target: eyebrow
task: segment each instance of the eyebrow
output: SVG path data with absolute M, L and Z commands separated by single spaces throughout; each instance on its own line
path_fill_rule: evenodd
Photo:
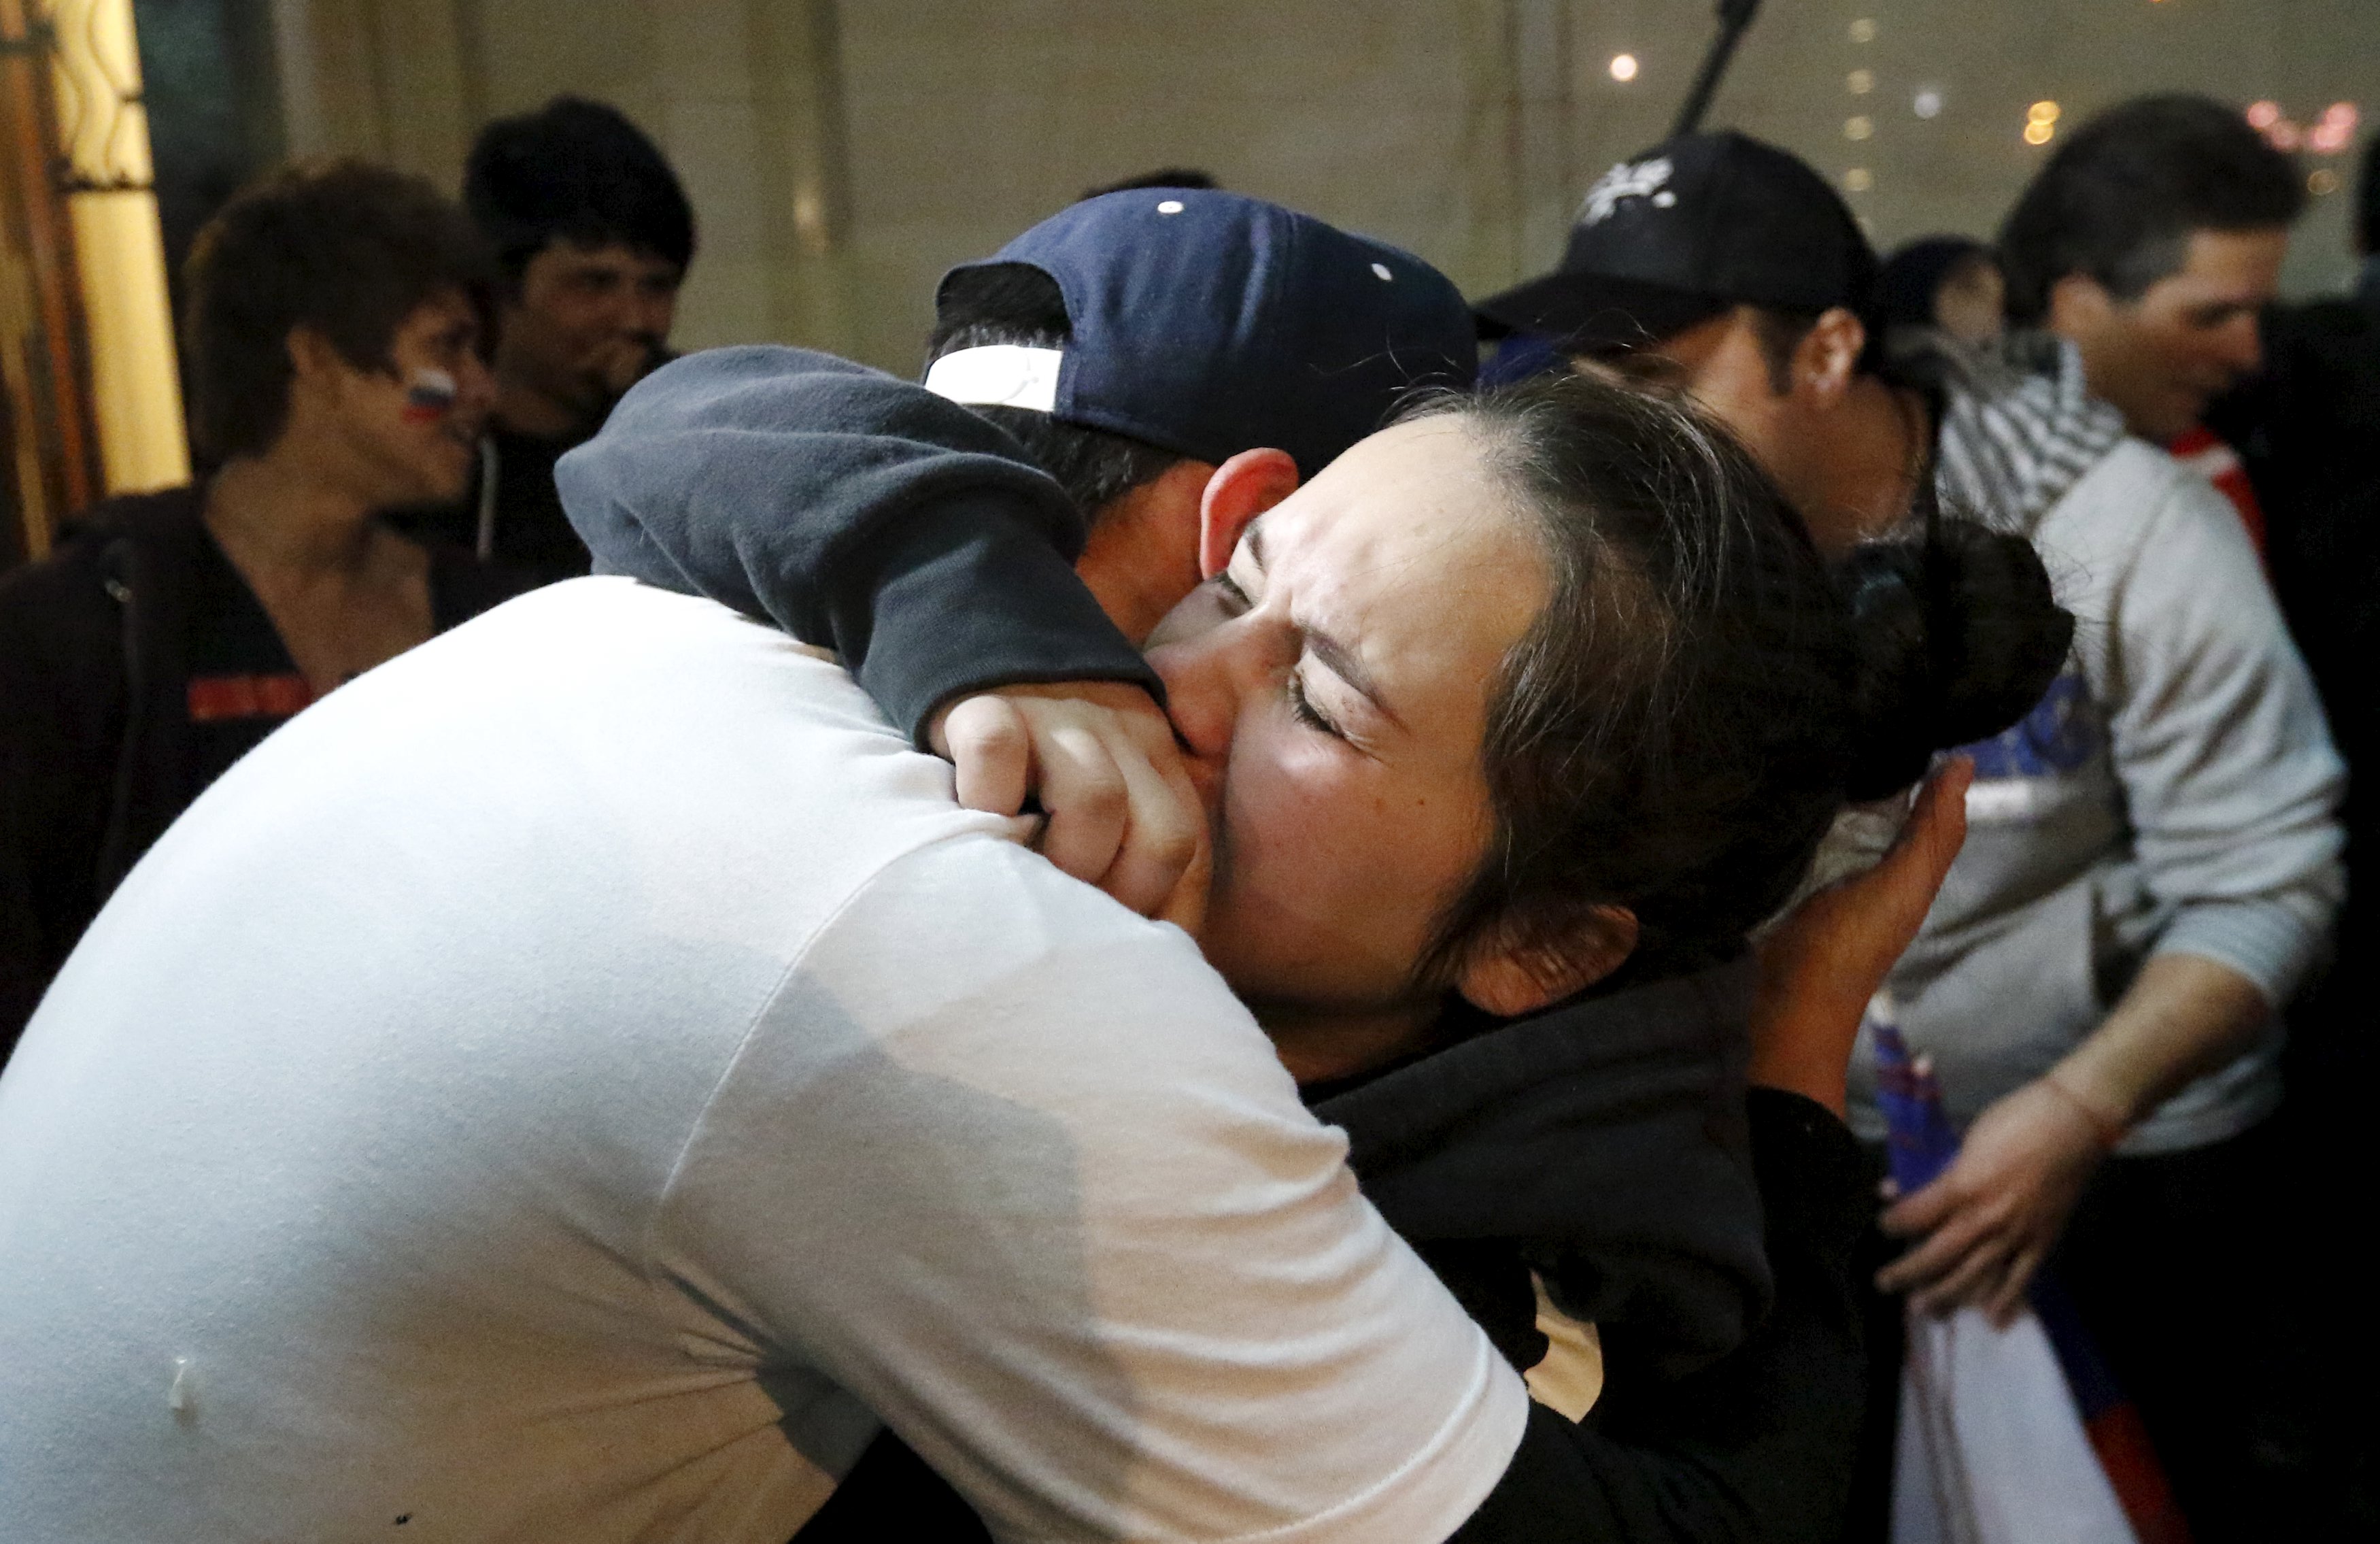
M 1332 636 L 1311 627 L 1300 626 L 1299 631 L 1305 646 L 1328 668 L 1365 699 L 1375 710 L 1401 729 L 1406 728 L 1402 719 L 1389 705 L 1371 675 L 1354 651 Z M 1242 539 L 1259 571 L 1265 570 L 1262 517 L 1257 517 L 1245 529 Z
M 1367 701 L 1378 712 L 1401 729 L 1405 727 L 1402 720 L 1388 704 L 1369 673 L 1354 651 L 1330 635 L 1313 628 L 1300 628 L 1305 644 L 1318 659 Z

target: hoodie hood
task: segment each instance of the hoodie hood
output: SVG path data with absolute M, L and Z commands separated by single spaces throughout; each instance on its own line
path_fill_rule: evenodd
M 554 477 L 567 517 L 593 555 L 595 570 L 712 600 L 836 653 L 895 723 L 922 744 L 930 711 L 961 693 L 1024 681 L 1117 680 L 1139 684 L 1161 703 L 1162 684 L 1072 572 L 1088 532 L 1085 517 L 1004 431 L 919 386 L 829 356 L 777 346 L 747 346 L 687 355 L 649 374 L 621 399 L 596 437 L 561 457 Z
M 1595 1323 L 1612 1361 L 1643 1359 L 1666 1375 L 1678 1375 L 1731 1351 L 1766 1312 L 1773 1292 L 1745 1115 L 1746 1023 L 1754 978 L 1749 958 L 1512 1021 L 1315 1101 L 1316 1113 L 1344 1127 L 1364 1191 L 1398 1232 L 1422 1248 L 1501 1242 L 1514 1246 L 1562 1312 Z

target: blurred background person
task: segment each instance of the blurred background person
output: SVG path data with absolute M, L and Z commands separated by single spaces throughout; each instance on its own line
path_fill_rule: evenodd
M 2350 770 L 2376 767 L 2373 749 L 2380 736 L 2367 672 L 2380 653 L 2380 152 L 2367 144 L 2358 182 L 2353 237 L 2363 268 L 2354 293 L 2271 308 L 2263 318 L 2265 371 L 2212 407 L 2208 420 L 2240 453 L 2269 523 L 2266 562 L 2275 590 L 2311 667 Z M 2370 999 L 2362 983 L 2370 954 L 2365 904 L 2352 886 L 2327 994 L 2335 1010 L 2361 1024 Z M 2328 1074 L 2357 1072 L 2371 1064 L 2361 1036 L 2343 1020 L 2307 1041 L 2308 1088 L 2333 1088 Z M 2351 782 L 2347 804 L 2350 864 L 2373 844 L 2360 839 L 2372 800 Z
M 456 497 L 466 483 L 496 389 L 480 352 L 490 275 L 480 238 L 460 210 L 419 180 L 353 162 L 277 172 L 234 198 L 200 233 L 188 261 L 183 337 L 193 436 L 205 474 L 186 487 L 107 501 L 91 508 L 47 559 L 0 577 L 0 1055 L 5 1053 L 91 918 L 141 854 L 208 784 L 275 727 L 342 683 L 513 593 L 516 577 L 396 533 L 379 516 L 398 506 Z
M 2276 1014 L 2319 954 L 2339 895 L 2336 802 L 2342 779 L 2313 692 L 2236 519 L 2202 480 L 2127 432 L 2125 415 L 2088 393 L 2080 349 L 2039 332 L 2010 335 L 1994 359 L 1878 354 L 1864 322 L 1877 265 L 1844 201 L 1799 158 L 1739 134 L 1675 139 L 1612 169 L 1590 192 L 1559 271 L 1479 303 L 1492 322 L 1545 334 L 1578 364 L 1693 395 L 1740 435 L 1797 506 L 1821 546 L 1841 547 L 1899 524 L 1931 484 L 1945 504 L 2034 540 L 2079 623 L 2074 657 L 2025 723 L 1975 747 L 1969 838 L 1918 941 L 1888 982 L 1901 1030 L 1935 1064 L 1965 1147 L 1947 1173 L 1888 1212 L 1886 1230 L 1915 1243 L 1878 1281 L 1928 1312 L 1967 1304 L 2012 1314 L 2051 1251 L 2120 1381 L 2137 1401 L 2202 1540 L 2244 1537 L 2242 1516 L 2286 1517 L 2307 1463 L 2301 1328 L 2287 1309 L 2286 1236 L 2273 1210 L 2285 1170 L 2266 1120 L 2281 1100 Z M 1853 1129 L 1880 1143 L 1872 1047 L 1864 1046 L 1853 1075 Z M 2223 1319 L 2235 1353 L 2208 1367 L 2186 1356 L 2202 1326 Z M 1862 1488 L 1876 1529 L 1884 1488 L 1873 1473 Z M 1870 1323 L 1889 1344 L 1897 1308 Z
M 2372 663 L 2380 657 L 2380 152 L 2364 147 L 2351 237 L 2363 267 L 2352 293 L 2274 307 L 2264 315 L 2265 373 L 2212 407 L 2208 422 L 2239 450 L 2268 522 L 2266 565 L 2277 598 L 2310 666 L 2350 778 L 2343 808 L 2350 884 L 2328 970 L 2291 1010 L 2288 1074 L 2300 1163 L 2327 1182 L 2308 1191 L 2300 1233 L 2323 1266 L 2306 1272 L 2310 1318 L 2339 1326 L 2337 1388 L 2364 1388 L 2380 1364 L 2380 1341 L 2358 1300 L 2362 1274 L 2319 1195 L 2366 1193 L 2380 1174 L 2364 1119 L 2377 1064 L 2371 1030 L 2374 962 L 2374 850 L 2373 776 L 2380 770 L 2380 702 L 2371 687 Z M 2371 1460 L 2380 1449 L 2380 1421 L 2363 1400 L 2338 1399 L 2325 1430 L 2367 1526 L 2379 1501 Z
M 2250 126 L 2236 109 L 2204 96 L 2165 94 L 2141 97 L 2108 109 L 2085 124 L 2051 156 L 2010 213 L 1999 237 L 2010 322 L 2066 336 L 2079 347 L 2091 392 L 2119 409 L 2131 432 L 2173 451 L 2215 483 L 2233 504 L 2261 550 L 2265 536 L 2264 517 L 2235 452 L 2204 426 L 2210 403 L 2256 372 L 2263 361 L 2259 315 L 2277 297 L 2290 229 L 2307 198 L 2295 163 Z
M 1885 261 L 1878 274 L 1870 321 L 1888 333 L 1904 326 L 1934 327 L 1965 344 L 1984 344 L 1998 338 L 2004 328 L 2005 283 L 1992 249 L 1970 237 L 1935 235 L 1907 243 Z
M 596 432 L 621 394 L 666 359 L 679 291 L 697 245 L 694 213 L 675 174 L 651 140 L 610 105 L 565 95 L 533 114 L 492 122 L 476 138 L 465 170 L 464 202 L 497 257 L 502 279 L 494 362 L 497 399 L 468 493 L 456 505 L 407 518 L 411 528 L 552 579 L 586 573 L 590 560 L 564 514 L 552 475 L 557 458 Z

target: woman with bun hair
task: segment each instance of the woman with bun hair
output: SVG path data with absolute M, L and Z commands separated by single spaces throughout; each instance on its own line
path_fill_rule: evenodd
M 1750 1041 L 1748 933 L 1785 905 L 1846 803 L 1907 789 L 1938 749 L 1985 736 L 2029 708 L 2063 657 L 2071 626 L 2022 541 L 1941 521 L 1826 563 L 1784 500 L 1731 438 L 1684 404 L 1582 377 L 1549 377 L 1487 395 L 1432 397 L 1256 519 L 1148 642 L 1215 834 L 1216 871 L 1199 946 L 1264 1025 L 1314 1111 L 1346 1131 L 1364 1192 L 1442 1277 L 1540 1396 L 1517 1514 L 1475 1519 L 1476 1538 L 1829 1538 L 1840 1526 L 1865 1393 L 1851 1250 L 1875 1209 L 1840 1112 L 1852 1028 L 1889 957 L 1840 964 L 1843 1023 Z M 896 629 L 961 606 L 1048 633 L 1012 596 L 894 563 L 825 574 L 833 543 L 787 543 L 771 524 L 813 517 L 791 491 L 772 505 L 706 496 L 724 430 L 779 434 L 783 467 L 815 465 L 828 442 L 796 432 L 818 365 L 754 358 L 668 366 L 564 470 L 565 493 L 602 565 L 787 618 L 811 618 L 864 685 Z M 812 1540 L 949 1526 L 947 1489 L 888 1436 L 802 1536 Z M 1927 833 L 1956 829 L 1957 773 L 1931 789 Z M 926 439 L 914 419 L 888 414 L 880 432 Z M 1612 1397 L 1581 1343 L 1591 1322 Z

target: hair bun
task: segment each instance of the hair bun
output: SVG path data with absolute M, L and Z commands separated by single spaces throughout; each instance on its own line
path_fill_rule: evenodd
M 1852 615 L 1859 721 L 1845 791 L 1856 801 L 1881 797 L 1918 781 L 1934 753 L 1994 736 L 2022 718 L 2037 704 L 2069 656 L 2075 621 L 2055 600 L 2048 574 L 2029 541 L 1944 516 L 1925 533 L 1864 543 L 1843 560 L 1838 572 Z

